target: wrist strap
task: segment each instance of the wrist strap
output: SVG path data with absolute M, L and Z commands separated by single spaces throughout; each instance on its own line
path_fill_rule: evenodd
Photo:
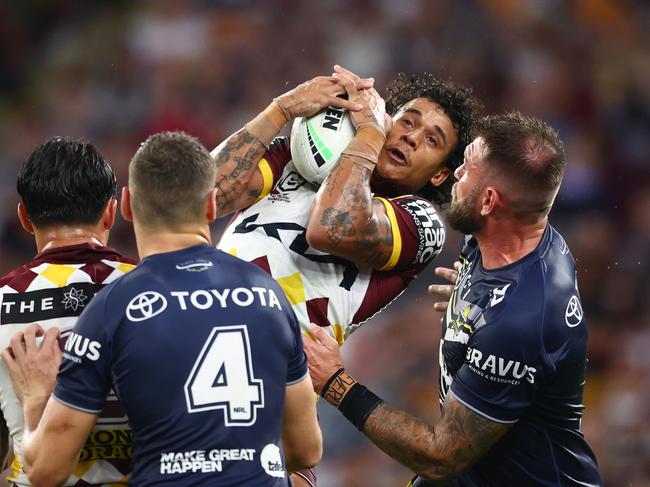
M 245 127 L 249 134 L 259 141 L 263 145 L 268 149 L 271 143 L 290 118 L 285 110 L 274 100 L 264 111 L 257 115 L 254 119 L 247 123 Z
M 350 389 L 357 381 L 347 373 L 344 368 L 340 368 L 337 372 L 330 377 L 321 391 L 321 396 L 333 405 L 338 408 L 343 397 L 348 393 Z
M 342 151 L 342 155 L 346 156 L 355 164 L 363 167 L 369 171 L 373 172 L 376 166 L 376 160 L 372 160 L 367 157 L 367 155 L 361 154 L 351 151 Z
M 361 125 L 358 129 L 356 133 L 355 138 L 366 143 L 371 148 L 375 155 L 378 155 L 384 144 L 386 139 L 386 134 L 382 132 L 374 125 L 369 125 L 365 126 Z
M 341 154 L 353 158 L 355 162 L 359 163 L 371 171 L 373 171 L 378 159 L 378 151 L 375 151 L 372 146 L 359 138 L 355 137 L 342 152 Z
M 330 377 L 320 394 L 333 405 L 337 407 L 341 412 L 355 427 L 361 431 L 369 415 L 384 401 L 364 386 L 360 384 L 342 368 Z
M 363 427 L 370 414 L 380 405 L 385 402 L 362 384 L 355 383 L 344 397 L 341 402 L 338 408 L 341 412 L 358 430 L 363 431 Z

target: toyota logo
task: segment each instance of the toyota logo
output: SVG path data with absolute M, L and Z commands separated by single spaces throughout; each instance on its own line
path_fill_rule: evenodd
M 137 322 L 143 321 L 153 317 L 163 312 L 167 306 L 167 299 L 161 294 L 154 291 L 147 291 L 142 293 L 141 293 L 132 299 L 127 306 L 126 313 L 127 316 L 130 321 Z
M 574 327 L 580 324 L 583 318 L 583 311 L 578 297 L 574 295 L 570 299 L 568 303 L 567 307 L 565 311 L 565 321 L 568 327 Z

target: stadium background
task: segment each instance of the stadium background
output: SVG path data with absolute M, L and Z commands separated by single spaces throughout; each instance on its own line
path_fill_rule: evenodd
M 577 261 L 582 297 L 590 329 L 590 360 L 583 430 L 597 454 L 608 487 L 650 485 L 650 307 L 650 172 L 650 3 L 640 0 L 453 0 L 309 1 L 165 0 L 145 2 L 72 0 L 26 0 L 0 2 L 0 272 L 4 273 L 34 255 L 33 241 L 20 229 L 16 216 L 15 176 L 19 164 L 34 145 L 53 135 L 84 137 L 99 147 L 115 168 L 121 185 L 125 184 L 128 160 L 145 136 L 164 129 L 185 129 L 211 148 L 263 108 L 272 97 L 317 74 L 328 74 L 335 62 L 374 79 L 381 89 L 397 72 L 427 72 L 472 85 L 491 113 L 515 108 L 544 119 L 560 130 L 568 155 L 567 173 L 552 215 L 552 223 L 564 234 Z M 350 371 L 390 402 L 422 417 L 433 419 L 438 415 L 436 378 L 439 319 L 425 290 L 434 277 L 429 268 L 404 296 L 356 333 L 344 348 Z M 326 449 L 319 475 L 321 486 L 403 486 L 410 474 L 371 445 L 327 405 L 319 407 Z M 112 245 L 130 256 L 136 253 L 129 225 L 119 221 L 112 235 Z M 459 236 L 451 234 L 438 264 L 451 264 L 459 248 Z M 214 225 L 216 239 L 225 221 Z

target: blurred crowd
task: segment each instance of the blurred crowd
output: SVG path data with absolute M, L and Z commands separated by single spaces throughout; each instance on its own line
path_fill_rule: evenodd
M 642 0 L 276 0 L 154 0 L 146 2 L 81 0 L 0 2 L 0 270 L 2 274 L 34 256 L 34 242 L 20 229 L 16 216 L 15 176 L 20 163 L 35 145 L 54 135 L 80 136 L 95 144 L 116 169 L 120 186 L 125 184 L 129 158 L 147 135 L 166 129 L 184 129 L 211 148 L 257 113 L 274 97 L 307 79 L 330 72 L 335 62 L 374 79 L 380 90 L 399 72 L 434 72 L 438 77 L 473 86 L 489 113 L 514 109 L 545 119 L 560 131 L 568 155 L 567 173 L 550 220 L 566 238 L 578 264 L 580 290 L 590 329 L 590 359 L 583 430 L 595 451 L 608 487 L 650 487 L 650 308 L 643 304 L 650 301 L 650 3 Z M 425 286 L 435 278 L 428 269 L 403 297 L 356 332 L 343 348 L 353 374 L 392 403 L 433 421 L 437 416 L 437 357 L 440 323 Z M 405 486 L 410 473 L 382 454 L 327 405 L 319 407 L 326 445 L 319 476 L 321 486 Z M 127 254 L 137 254 L 129 225 L 119 221 L 112 235 L 112 245 Z M 459 249 L 460 236 L 451 234 L 439 265 L 452 263 Z M 215 239 L 223 229 L 223 220 L 214 226 Z

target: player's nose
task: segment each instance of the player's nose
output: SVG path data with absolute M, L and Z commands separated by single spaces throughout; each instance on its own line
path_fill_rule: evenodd
M 454 177 L 458 180 L 460 180 L 462 177 L 464 173 L 464 164 L 463 162 L 454 172 Z
M 402 136 L 402 140 L 412 148 L 415 149 L 417 146 L 417 134 L 412 129 L 411 131 L 405 132 Z

